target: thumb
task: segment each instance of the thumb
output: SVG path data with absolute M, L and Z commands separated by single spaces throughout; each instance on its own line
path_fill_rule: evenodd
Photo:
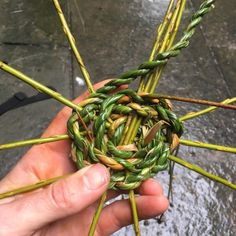
M 28 194 L 10 203 L 5 204 L 0 207 L 1 214 L 0 219 L 1 225 L 9 225 L 14 226 L 14 229 L 10 228 L 9 230 L 19 230 L 17 235 L 20 235 L 20 232 L 24 233 L 36 230 L 50 222 L 72 215 L 84 209 L 96 201 L 107 189 L 109 182 L 109 172 L 102 164 L 97 164 L 85 168 L 68 177 L 57 182 L 44 189 L 34 193 Z M 0 228 L 0 235 L 6 235 L 1 233 L 1 226 Z

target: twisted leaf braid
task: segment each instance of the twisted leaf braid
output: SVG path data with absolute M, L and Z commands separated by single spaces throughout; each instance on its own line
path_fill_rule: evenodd
M 93 130 L 92 134 L 94 138 L 92 142 L 80 134 L 84 129 L 76 111 L 74 111 L 68 121 L 68 133 L 73 140 L 72 149 L 72 156 L 76 163 L 78 168 L 82 168 L 89 163 L 95 163 L 100 162 L 110 168 L 111 176 L 110 188 L 117 189 L 133 189 L 139 186 L 142 181 L 156 174 L 158 171 L 166 169 L 168 165 L 168 158 L 174 134 L 179 137 L 183 131 L 183 126 L 174 113 L 170 109 L 169 105 L 164 99 L 157 101 L 157 99 L 151 99 L 145 96 L 143 97 L 129 89 L 127 89 L 111 95 L 104 95 L 98 99 L 93 104 L 93 100 L 89 103 L 85 103 L 80 114 L 83 120 L 88 127 L 93 126 Z M 120 142 L 127 119 L 128 115 L 132 113 L 136 114 L 145 118 L 140 128 L 132 146 L 118 146 Z M 155 131 L 150 140 L 146 140 L 149 133 L 156 123 L 160 127 Z M 94 94 L 92 97 L 96 97 Z
M 202 18 L 213 6 L 214 0 L 207 0 L 202 4 L 197 12 L 192 17 L 190 23 L 179 42 L 177 43 L 167 51 L 157 54 L 156 60 L 145 62 L 136 70 L 132 70 L 122 75 L 120 78 L 112 80 L 83 102 L 82 109 L 79 114 L 74 110 L 67 123 L 68 133 L 72 140 L 72 157 L 79 169 L 91 163 L 102 163 L 110 168 L 111 177 L 110 188 L 126 190 L 137 188 L 143 181 L 153 176 L 158 172 L 168 167 L 168 157 L 173 149 L 178 145 L 178 138 L 183 134 L 183 125 L 172 111 L 170 104 L 167 100 L 154 98 L 145 94 L 139 94 L 129 89 L 123 90 L 111 95 L 107 94 L 121 85 L 130 83 L 138 77 L 146 75 L 158 66 L 167 63 L 169 58 L 177 56 L 183 48 L 187 47 L 197 25 L 201 22 Z M 129 124 L 129 115 L 132 114 L 142 117 L 142 122 L 137 134 L 132 144 L 119 146 L 126 126 Z M 91 131 L 92 141 L 85 135 L 80 135 L 86 131 L 81 122 L 81 119 Z
M 113 80 L 107 83 L 104 87 L 96 91 L 99 93 L 107 93 L 115 89 L 121 85 L 125 84 L 129 84 L 137 78 L 141 76 L 145 76 L 149 73 L 154 69 L 155 69 L 159 66 L 167 63 L 169 58 L 178 56 L 181 50 L 184 48 L 188 47 L 191 38 L 195 32 L 196 27 L 200 24 L 202 20 L 204 15 L 208 13 L 214 6 L 213 3 L 214 5 L 215 0 L 207 0 L 202 3 L 196 13 L 192 16 L 189 24 L 183 34 L 183 35 L 180 40 L 167 51 L 166 51 L 162 53 L 158 53 L 155 60 L 153 61 L 149 61 L 145 62 L 138 67 L 138 69 L 132 70 L 129 71 L 120 76 L 119 79 Z

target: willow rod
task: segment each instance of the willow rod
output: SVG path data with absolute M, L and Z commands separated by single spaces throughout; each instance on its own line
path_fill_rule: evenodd
M 37 145 L 46 143 L 59 141 L 69 139 L 69 136 L 66 134 L 62 134 L 64 135 L 57 135 L 49 137 L 41 138 L 30 139 L 21 141 L 14 142 L 5 144 L 1 144 L 0 146 L 0 150 L 3 150 L 15 148 L 22 147 L 24 146 L 37 144 Z
M 183 13 L 185 8 L 186 2 L 186 0 L 179 0 L 178 2 L 177 0 L 176 8 L 174 12 L 165 35 L 164 38 L 163 42 L 160 46 L 160 49 L 155 53 L 161 53 L 169 50 L 172 46 L 176 37 L 177 32 L 179 28 Z M 145 86 L 145 92 L 154 93 L 155 90 L 157 86 L 162 73 L 164 68 L 165 68 L 166 64 L 165 64 L 161 66 L 160 66 L 149 79 L 147 82 Z
M 196 141 L 189 140 L 183 139 L 181 139 L 179 140 L 180 144 L 187 146 L 191 146 L 195 147 L 204 148 L 212 150 L 222 151 L 223 152 L 236 153 L 236 148 L 234 147 L 230 147 L 218 145 L 212 144 Z
M 191 119 L 205 114 L 213 111 L 217 109 L 217 107 L 216 106 L 213 106 L 209 107 L 205 109 L 195 112 L 190 112 L 180 118 L 181 121 L 185 121 Z M 234 98 L 224 100 L 222 103 L 223 104 L 228 104 L 236 102 L 236 97 L 232 97 Z
M 207 172 L 200 167 L 196 165 L 190 163 L 184 160 L 174 156 L 170 155 L 168 158 L 173 161 L 185 167 L 202 175 L 210 179 L 220 183 L 233 189 L 236 190 L 236 185 L 232 183 L 227 180 L 220 177 Z M 70 175 L 63 175 L 65 176 L 60 176 L 37 182 L 37 183 L 25 186 L 15 189 L 2 193 L 0 193 L 0 199 L 2 199 L 31 191 L 44 187 L 57 181 Z
M 15 148 L 24 146 L 28 145 L 37 144 L 41 144 L 45 143 L 58 141 L 66 139 L 69 139 L 69 136 L 66 134 L 62 134 L 64 135 L 57 135 L 49 137 L 43 138 L 39 138 L 26 140 L 9 143 L 0 145 L 0 150 Z M 201 115 L 203 115 L 213 111 L 217 109 L 219 107 L 212 107 L 211 105 L 211 107 L 195 112 L 191 112 L 180 118 L 183 121 L 190 119 L 192 119 Z M 236 97 L 233 98 L 224 100 L 221 104 L 229 104 L 235 102 L 236 102 Z M 83 100 L 80 104 L 84 103 Z M 210 148 L 208 147 L 208 149 L 212 149 Z
M 90 76 L 87 69 L 86 68 L 82 58 L 76 46 L 75 39 L 72 34 L 69 28 L 66 20 L 64 16 L 63 12 L 59 3 L 58 0 L 53 0 L 53 2 L 54 4 L 59 17 L 64 31 L 66 35 L 72 49 L 78 63 L 80 67 L 80 69 L 82 73 L 89 91 L 91 92 L 89 93 L 94 93 L 95 91 L 91 82 Z
M 222 108 L 227 109 L 236 110 L 236 106 L 235 105 L 231 105 L 218 102 L 210 101 L 206 100 L 198 99 L 183 97 L 176 96 L 164 95 L 155 94 L 153 95 L 151 94 L 147 96 L 149 97 L 158 98 L 164 98 L 166 99 L 178 101 L 192 103 L 203 105 L 213 106 Z
M 136 200 L 135 202 L 135 197 L 134 190 L 130 190 L 129 192 L 129 196 L 130 202 L 132 213 L 134 224 L 134 228 L 136 236 L 140 236 L 141 234 L 140 232 L 139 221 L 137 207 Z
M 204 170 L 200 167 L 196 165 L 190 163 L 184 160 L 174 156 L 170 155 L 169 158 L 171 160 L 187 168 L 204 176 L 216 182 L 218 182 L 226 186 L 235 190 L 236 190 L 236 185 L 232 183 L 227 180 L 220 177 L 212 174 Z
M 21 147 L 29 145 L 38 145 L 53 142 L 65 140 L 68 140 L 69 138 L 70 137 L 66 134 L 62 134 L 64 135 L 57 135 L 49 137 L 41 138 L 30 139 L 11 143 L 4 144 L 0 145 L 0 151 L 3 150 Z M 180 144 L 188 146 L 191 146 L 213 150 L 221 151 L 225 152 L 236 153 L 236 149 L 235 147 L 231 147 L 213 144 L 206 143 L 202 142 L 189 140 L 181 139 L 180 140 Z
M 153 45 L 151 53 L 149 57 L 149 61 L 154 60 L 155 58 L 156 53 L 158 52 L 160 47 L 162 43 L 161 40 L 164 32 L 173 14 L 173 8 L 175 1 L 176 0 L 170 0 L 168 7 L 163 20 L 159 26 L 157 27 L 156 32 L 156 36 Z M 145 80 L 146 76 L 142 76 L 140 80 L 138 91 L 144 91 L 145 88 L 144 85 Z
M 108 191 L 104 192 L 102 196 L 99 204 L 97 208 L 91 224 L 89 231 L 88 236 L 93 236 L 95 233 L 97 224 L 98 224 L 99 217 L 101 213 L 107 197 L 107 192 Z
M 176 34 L 175 29 L 176 31 L 178 27 L 180 22 L 179 20 L 179 16 L 181 18 L 186 0 L 181 0 L 177 1 L 176 7 L 171 18 L 165 34 L 163 42 L 161 42 L 157 47 L 161 46 L 159 51 L 162 52 L 166 49 L 168 49 L 171 47 Z M 142 119 L 141 119 L 136 116 L 135 115 L 132 119 L 130 126 L 129 126 L 126 135 L 124 132 L 121 144 L 127 144 L 132 143 L 136 135 Z M 133 190 L 130 190 L 129 195 L 130 202 L 131 204 L 131 208 L 133 217 L 135 234 L 138 236 L 141 235 L 140 230 L 140 228 L 138 220 L 138 213 Z M 156 86 L 163 70 L 165 66 L 165 64 L 163 64 L 151 75 L 143 89 L 144 91 L 149 92 L 150 88 L 149 90 L 150 81 L 153 81 L 152 86 Z M 159 42 L 161 35 L 156 37 L 157 43 L 154 43 L 154 44 L 150 58 L 155 55 L 157 50 L 156 46 Z M 170 8 L 171 6 L 169 5 L 166 15 L 164 19 L 163 24 L 168 21 L 168 14 L 170 14 Z M 142 91 L 142 83 L 140 83 L 140 87 L 139 87 L 138 91 Z M 157 32 L 158 35 L 161 32 Z
M 187 0 L 178 0 L 176 4 L 173 12 L 171 12 L 172 16 L 164 36 L 164 38 L 160 45 L 159 53 L 161 53 L 167 50 L 171 47 L 175 37 L 176 36 L 175 31 L 179 25 L 180 23 L 179 17 L 180 19 L 182 15 L 186 1 Z M 138 90 L 138 92 L 145 92 L 152 93 L 154 92 L 153 88 L 157 86 L 157 84 L 165 66 L 165 64 L 163 64 L 158 67 L 156 71 L 152 74 L 148 80 L 145 85 L 141 84 Z M 136 116 L 133 116 L 130 124 L 125 135 L 124 139 L 122 139 L 123 143 L 126 144 L 130 143 L 135 137 L 137 133 L 141 123 L 141 119 Z M 154 56 L 155 46 L 155 42 L 150 57 L 151 58 L 153 54 Z M 160 39 L 160 37 L 156 37 L 156 41 Z M 167 19 L 164 19 L 163 22 L 167 21 Z M 165 17 L 169 17 L 167 13 Z M 176 19 L 178 22 L 177 26 L 176 24 Z M 142 86 L 144 88 L 141 90 Z
M 8 65 L 1 61 L 0 62 L 0 68 L 4 71 L 12 75 L 26 83 L 31 86 L 38 91 L 47 94 L 63 104 L 71 108 L 76 110 L 81 111 L 82 108 L 74 103 L 67 99 L 59 93 L 49 88 L 38 82 L 27 76 L 21 72 Z
M 69 174 L 67 175 L 65 175 L 52 178 L 44 180 L 42 180 L 34 184 L 29 185 L 25 186 L 15 189 L 5 192 L 0 194 L 0 199 L 4 199 L 5 198 L 14 196 L 20 194 L 26 193 L 37 189 L 42 188 L 51 184 L 59 180 L 69 176 Z

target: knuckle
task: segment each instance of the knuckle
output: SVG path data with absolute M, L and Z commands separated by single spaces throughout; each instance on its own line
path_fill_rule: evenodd
M 67 183 L 63 180 L 62 180 L 58 183 L 54 184 L 50 186 L 50 190 L 49 192 L 51 201 L 54 206 L 55 207 L 61 209 L 70 209 L 73 207 L 73 203 L 71 200 L 71 195 L 70 190 Z

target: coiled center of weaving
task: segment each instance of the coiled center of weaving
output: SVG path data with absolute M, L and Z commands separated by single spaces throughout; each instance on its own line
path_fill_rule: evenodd
M 158 99 L 149 94 L 136 94 L 133 90 L 127 89 L 111 95 L 100 93 L 93 94 L 80 104 L 83 108 L 81 112 L 73 111 L 68 121 L 68 133 L 72 140 L 72 157 L 79 169 L 91 163 L 102 163 L 110 169 L 111 179 L 110 188 L 126 190 L 136 188 L 145 180 L 153 176 L 158 172 L 168 167 L 168 157 L 171 152 L 178 144 L 178 140 L 184 130 L 182 124 L 172 110 L 170 102 L 164 99 Z M 123 145 L 132 116 L 137 116 L 141 123 L 137 133 L 132 143 Z M 92 141 L 89 137 L 92 137 Z

